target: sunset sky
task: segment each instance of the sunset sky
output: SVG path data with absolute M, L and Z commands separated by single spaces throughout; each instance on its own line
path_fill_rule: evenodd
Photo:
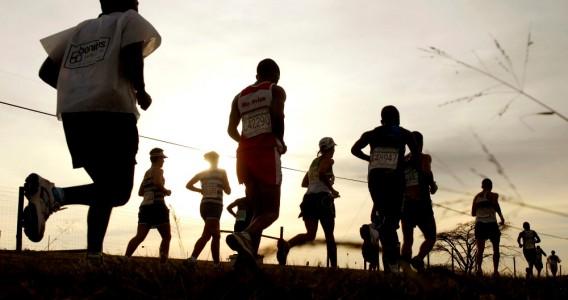
M 512 70 L 530 95 L 568 116 L 568 33 L 568 1 L 486 0 L 392 1 L 388 0 L 226 1 L 140 0 L 139 12 L 162 34 L 162 46 L 146 60 L 146 87 L 155 102 L 140 116 L 139 134 L 194 147 L 188 149 L 141 138 L 135 184 L 139 184 L 144 171 L 149 167 L 148 152 L 158 145 L 168 156 L 164 167 L 167 186 L 174 192 L 167 200 L 179 219 L 181 242 L 172 216 L 172 257 L 186 257 L 201 232 L 203 223 L 198 214 L 200 196 L 185 189 L 185 183 L 197 172 L 207 167 L 201 155 L 213 149 L 222 154 L 220 165 L 227 170 L 234 192 L 225 198 L 226 205 L 245 193 L 236 181 L 234 153 L 237 146 L 226 133 L 231 100 L 243 87 L 254 82 L 257 62 L 271 56 L 281 67 L 280 85 L 287 91 L 285 139 L 289 150 L 281 162 L 288 168 L 305 170 L 316 154 L 319 138 L 332 135 L 337 144 L 334 169 L 337 176 L 365 181 L 367 165 L 350 154 L 351 146 L 363 132 L 378 126 L 380 108 L 393 103 L 401 112 L 401 126 L 424 133 L 425 151 L 433 155 L 433 170 L 440 189 L 432 201 L 468 213 L 483 176 L 494 179 L 494 191 L 507 198 L 501 204 L 507 222 L 519 228 L 526 219 L 541 235 L 545 252 L 555 249 L 560 257 L 568 260 L 568 240 L 542 236 L 543 233 L 568 238 L 568 122 L 555 115 L 534 115 L 548 110 L 488 78 L 456 63 L 420 50 L 433 46 L 516 85 L 514 77 L 504 69 Z M 0 34 L 3 38 L 0 60 L 0 100 L 54 114 L 57 94 L 37 77 L 39 67 L 46 56 L 38 40 L 100 14 L 98 0 L 0 1 Z M 73 170 L 60 122 L 51 117 L 0 105 L 0 248 L 14 249 L 17 190 L 29 172 L 36 172 L 62 187 L 90 182 L 83 169 Z M 337 179 L 336 186 L 342 197 L 336 200 L 336 239 L 340 241 L 360 241 L 358 227 L 368 222 L 371 204 L 366 184 Z M 49 238 L 53 249 L 85 248 L 86 208 L 76 207 L 54 214 L 48 222 L 45 240 L 35 245 L 25 239 L 24 248 L 45 249 Z M 284 226 L 286 239 L 305 229 L 297 215 L 304 190 L 300 186 L 303 173 L 284 169 L 280 218 L 265 233 L 277 236 L 280 226 Z M 120 255 L 135 232 L 139 199 L 134 193 L 128 205 L 114 210 L 105 245 L 106 252 Z M 297 264 L 325 262 L 325 246 L 291 251 L 290 261 Z M 472 218 L 436 207 L 435 212 L 440 232 Z M 361 267 L 360 250 L 339 248 L 339 266 Z M 153 231 L 136 255 L 157 255 L 159 236 Z M 495 94 L 445 105 L 441 104 L 488 89 Z M 223 229 L 231 229 L 235 219 L 225 212 L 220 223 Z M 504 244 L 513 244 L 519 230 L 510 229 Z M 557 214 L 521 207 L 518 202 L 551 210 Z M 528 60 L 525 64 L 529 31 L 531 36 Z M 222 242 L 222 257 L 231 252 Z M 208 248 L 199 258 L 210 258 Z M 495 157 L 497 164 L 488 159 L 489 152 Z

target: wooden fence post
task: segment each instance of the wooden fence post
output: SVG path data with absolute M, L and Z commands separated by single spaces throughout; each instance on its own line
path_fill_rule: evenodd
M 516 278 L 516 257 L 513 256 L 513 277 Z
M 21 250 L 22 252 L 22 230 L 23 224 L 22 220 L 23 216 L 24 192 L 24 188 L 23 187 L 19 187 L 18 208 L 17 217 L 17 221 L 16 242 L 16 251 L 20 252 Z

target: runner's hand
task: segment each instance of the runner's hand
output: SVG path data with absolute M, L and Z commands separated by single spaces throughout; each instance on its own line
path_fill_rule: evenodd
M 434 182 L 430 188 L 430 192 L 433 196 L 435 194 L 438 189 L 438 187 L 436 183 Z
M 171 190 L 166 190 L 165 193 L 165 195 L 170 196 L 171 194 Z
M 140 91 L 139 90 L 136 94 L 137 101 L 139 105 L 142 110 L 147 110 L 151 104 L 152 103 L 152 99 L 150 95 L 144 90 Z

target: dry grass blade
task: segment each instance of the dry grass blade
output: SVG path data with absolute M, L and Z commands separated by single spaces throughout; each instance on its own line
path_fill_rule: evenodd
M 514 66 L 510 57 L 505 50 L 501 45 L 497 38 L 493 37 L 494 43 L 501 55 L 501 57 L 505 59 L 507 66 L 505 66 L 499 59 L 498 61 L 501 66 L 510 74 L 514 77 L 513 78 L 517 84 L 517 85 L 520 89 L 521 85 L 520 82 L 514 70 Z
M 181 231 L 179 219 L 176 214 L 174 209 L 172 205 L 169 205 L 170 211 L 171 211 L 175 226 L 176 233 L 178 240 L 178 244 L 180 251 L 180 252 L 182 255 L 186 253 L 185 250 L 185 246 L 184 248 L 183 241 L 181 235 Z
M 520 88 L 493 74 L 489 72 L 464 61 L 459 59 L 455 58 L 448 53 L 436 47 L 431 46 L 427 48 L 419 48 L 419 50 L 430 54 L 450 60 L 468 69 L 472 70 L 481 74 L 497 82 L 498 83 L 507 87 L 513 91 L 521 95 L 543 107 L 568 123 L 568 117 L 551 107 L 537 98 L 525 92 L 524 89 Z
M 524 89 L 524 87 L 526 76 L 526 72 L 529 60 L 530 47 L 534 44 L 534 43 L 531 38 L 531 30 L 529 29 L 527 41 L 525 51 L 525 56 L 523 65 L 523 69 L 521 81 L 521 89 L 525 90 Z
M 443 170 L 447 173 L 456 181 L 462 186 L 465 186 L 465 184 L 460 177 L 457 176 L 449 166 L 449 165 L 442 160 L 438 157 L 433 154 L 430 154 L 433 159 L 433 162 L 442 167 Z
M 513 97 L 512 97 L 504 107 L 498 112 L 498 116 L 501 117 L 507 112 L 511 105 L 518 97 L 518 95 Z
M 519 199 L 523 199 L 522 198 L 516 187 L 510 179 L 506 173 L 504 168 L 501 163 L 500 163 L 496 157 L 483 142 L 479 136 L 475 133 L 473 133 L 474 136 L 480 145 L 483 151 L 487 156 L 487 160 L 495 166 L 496 168 L 497 173 L 506 180 L 509 186 L 515 193 Z
M 476 169 L 472 167 L 471 166 L 470 170 L 472 173 L 478 176 L 483 179 L 487 178 L 489 177 L 484 174 L 480 172 Z

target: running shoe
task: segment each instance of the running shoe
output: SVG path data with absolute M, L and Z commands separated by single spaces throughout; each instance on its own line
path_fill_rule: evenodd
M 282 239 L 279 239 L 277 245 L 277 255 L 276 253 L 278 263 L 282 266 L 286 265 L 287 257 L 290 249 L 289 246 L 288 242 Z
M 53 189 L 54 189 L 54 184 L 34 173 L 32 173 L 26 178 L 24 186 L 24 194 L 28 201 L 28 205 L 23 212 L 23 221 L 24 232 L 29 239 L 34 242 L 38 242 L 41 241 L 44 235 L 46 221 L 52 213 L 60 209 L 60 204 L 56 201 Z
M 244 254 L 253 260 L 254 260 L 255 256 L 250 235 L 246 232 L 237 232 L 226 237 L 226 242 L 231 249 L 239 253 L 239 255 Z
M 417 272 L 423 272 L 425 269 L 423 260 L 422 260 L 417 257 L 415 257 L 410 260 L 410 264 L 415 268 Z

